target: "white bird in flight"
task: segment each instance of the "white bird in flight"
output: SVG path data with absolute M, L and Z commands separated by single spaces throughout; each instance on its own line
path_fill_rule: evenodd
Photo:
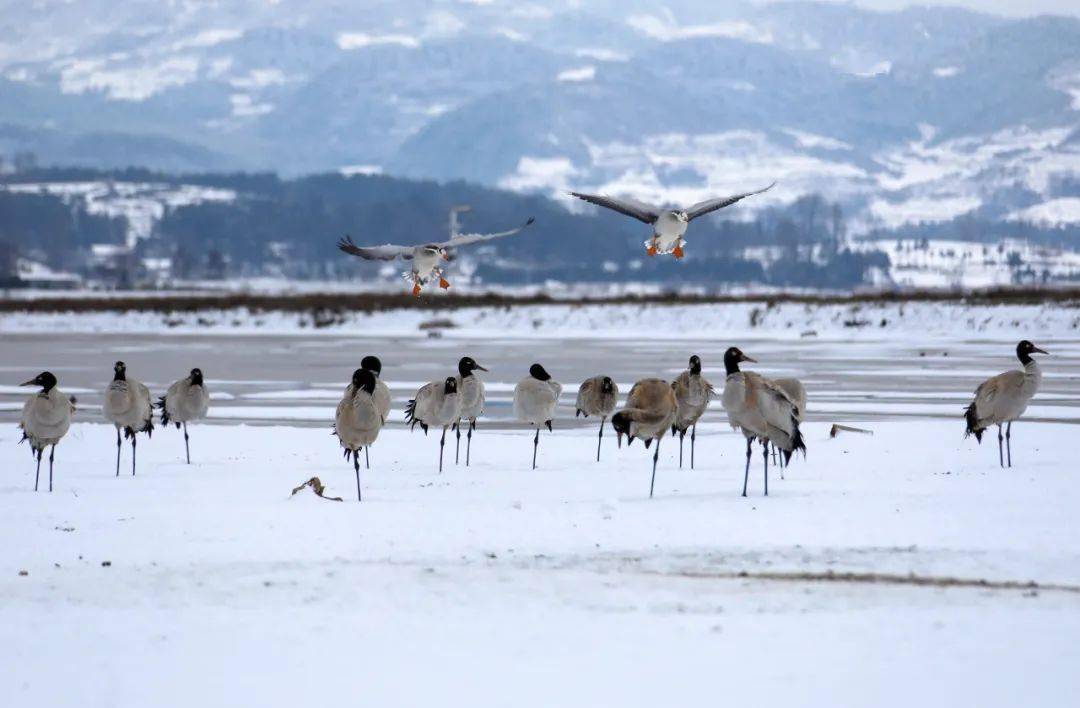
M 348 235 L 338 241 L 338 248 L 344 252 L 368 260 L 392 261 L 399 258 L 412 261 L 412 269 L 403 273 L 404 278 L 413 282 L 413 295 L 419 296 L 423 286 L 437 277 L 441 288 L 445 289 L 451 287 L 443 274 L 440 261 L 451 261 L 454 256 L 453 249 L 476 243 L 513 235 L 523 230 L 534 222 L 534 218 L 530 217 L 525 224 L 514 229 L 493 233 L 454 234 L 448 241 L 411 246 L 387 244 L 376 246 L 357 246 Z
M 575 192 L 569 192 L 572 196 L 596 205 L 619 212 L 653 226 L 653 235 L 645 244 L 650 256 L 670 253 L 678 260 L 684 256 L 683 246 L 685 242 L 684 235 L 690 222 L 694 219 L 731 205 L 747 197 L 763 193 L 775 186 L 774 182 L 765 188 L 731 196 L 712 198 L 693 205 L 686 209 L 667 209 L 628 198 L 616 198 L 604 195 L 594 195 Z

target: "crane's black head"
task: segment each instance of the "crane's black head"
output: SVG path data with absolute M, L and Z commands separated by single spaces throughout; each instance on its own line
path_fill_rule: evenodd
M 550 374 L 545 370 L 543 366 L 538 363 L 535 363 L 530 367 L 529 372 L 532 377 L 541 381 L 549 381 L 551 378 Z
M 369 394 L 373 393 L 375 389 L 376 383 L 375 375 L 368 369 L 360 368 L 354 371 L 352 378 L 352 383 L 354 390 L 354 395 L 361 390 L 365 391 Z
M 467 356 L 460 359 L 458 366 L 459 374 L 464 378 L 470 376 L 475 370 L 488 371 L 485 367 L 479 365 L 470 357 Z
M 190 373 L 189 379 L 192 386 L 203 386 L 204 383 L 203 378 L 203 374 L 200 368 L 193 368 Z
M 614 391 L 614 383 L 612 379 L 608 376 L 604 376 L 602 380 L 601 387 L 602 393 L 609 394 Z
M 630 431 L 630 426 L 633 419 L 624 411 L 620 411 L 615 413 L 611 420 L 612 427 L 616 431 L 618 445 L 621 449 L 622 438 L 625 434 L 628 439 L 628 445 L 632 443 L 634 438 Z
M 725 352 L 724 359 L 726 373 L 731 374 L 739 371 L 739 363 L 743 361 L 755 363 L 757 361 L 745 355 L 738 347 L 731 347 Z
M 122 361 L 117 361 L 114 366 L 114 380 L 121 381 L 126 379 L 126 364 Z
M 47 393 L 57 385 L 57 378 L 50 372 L 46 371 L 41 373 L 35 378 L 25 382 L 20 386 L 38 386 L 42 387 L 42 392 Z
M 1021 363 L 1025 365 L 1031 361 L 1031 354 L 1035 353 L 1048 354 L 1046 351 L 1036 346 L 1028 340 L 1023 340 L 1018 343 L 1016 350 L 1017 356 Z
M 700 374 L 702 369 L 701 362 L 699 356 L 695 354 L 690 357 L 689 362 L 689 370 L 691 374 Z
M 380 360 L 377 356 L 369 355 L 363 358 L 361 362 L 361 368 L 368 370 L 378 377 L 381 373 L 382 365 Z
M 458 392 L 457 382 L 455 377 L 446 377 L 444 384 L 444 394 L 448 395 L 456 393 Z

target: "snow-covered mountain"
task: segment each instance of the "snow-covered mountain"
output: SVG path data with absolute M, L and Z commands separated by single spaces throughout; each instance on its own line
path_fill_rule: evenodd
M 1011 20 L 953 9 L 923 8 L 883 14 L 835 4 L 575 1 L 533 3 L 504 0 L 378 1 L 347 5 L 329 0 L 129 2 L 39 0 L 0 3 L 0 155 L 32 150 L 41 162 L 112 167 L 134 164 L 170 169 L 272 169 L 291 174 L 342 168 L 445 180 L 459 178 L 512 189 L 559 193 L 569 186 L 682 202 L 780 179 L 780 185 L 750 209 L 817 191 L 845 203 L 861 230 L 971 215 L 993 219 L 1037 219 L 1054 224 L 1080 221 L 1080 19 L 1057 17 Z

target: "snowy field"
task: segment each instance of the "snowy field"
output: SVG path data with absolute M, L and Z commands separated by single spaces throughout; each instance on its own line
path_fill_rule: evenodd
M 1071 308 L 895 306 L 872 311 L 785 306 L 765 311 L 752 327 L 749 305 L 702 308 L 585 308 L 378 314 L 314 334 L 285 318 L 262 325 L 163 328 L 141 315 L 0 317 L 0 646 L 3 706 L 382 705 L 698 705 L 737 701 L 798 706 L 1071 706 L 1080 684 L 1080 531 L 1073 445 L 1080 416 L 1080 345 Z M 720 385 L 722 350 L 733 342 L 760 360 L 762 373 L 801 376 L 809 388 L 808 453 L 781 475 L 771 466 L 765 498 L 760 450 L 755 447 L 748 498 L 740 497 L 746 446 L 714 404 L 698 431 L 695 470 L 679 469 L 677 442 L 663 440 L 653 500 L 648 498 L 651 455 L 639 443 L 618 449 L 609 427 L 596 463 L 596 421 L 573 419 L 573 392 L 581 378 L 606 369 L 624 388 L 643 375 L 675 376 L 692 352 L 702 354 L 706 375 Z M 139 473 L 131 477 L 129 447 L 115 477 L 115 431 L 100 422 L 100 394 L 118 357 L 156 393 L 193 364 L 205 369 L 214 396 L 209 423 L 191 427 L 192 466 L 184 465 L 181 433 L 161 428 L 139 442 Z M 405 430 L 400 412 L 415 386 L 444 372 L 464 352 L 489 367 L 489 413 L 474 438 L 471 466 L 455 465 L 451 441 L 443 474 L 437 473 L 438 437 Z M 1011 350 L 1022 335 L 1049 349 L 1043 389 L 1013 433 L 1013 469 L 1000 469 L 993 434 L 980 445 L 962 438 L 961 409 L 977 381 L 1017 364 Z M 356 480 L 329 431 L 333 407 L 355 362 L 366 353 L 381 354 L 395 409 L 361 473 L 365 501 L 356 503 Z M 57 449 L 55 492 L 33 492 L 34 465 L 14 423 L 27 390 L 13 386 L 48 366 L 80 401 L 75 426 Z M 542 433 L 537 470 L 530 470 L 531 434 L 510 419 L 511 387 L 535 358 L 567 385 L 552 434 Z M 435 340 L 416 328 L 428 316 L 451 317 L 459 326 Z M 314 475 L 343 503 L 289 492 Z M 870 428 L 875 435 L 827 434 L 833 421 Z M 845 326 L 842 317 L 874 322 Z

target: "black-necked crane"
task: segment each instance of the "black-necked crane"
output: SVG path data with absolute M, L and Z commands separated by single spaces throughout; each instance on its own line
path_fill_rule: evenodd
M 442 427 L 439 455 L 439 472 L 442 472 L 446 430 L 461 417 L 461 399 L 458 389 L 456 377 L 448 377 L 443 381 L 437 381 L 426 384 L 420 388 L 414 398 L 409 401 L 406 410 L 406 422 L 410 424 L 410 431 L 419 424 L 426 435 L 430 426 Z
M 966 428 L 965 437 L 973 434 L 980 444 L 983 431 L 991 425 L 998 425 L 999 465 L 1006 467 L 1003 445 L 1002 425 L 1006 425 L 1004 438 L 1008 456 L 1008 466 L 1011 467 L 1011 423 L 1021 417 L 1040 385 L 1042 376 L 1041 369 L 1031 355 L 1037 353 L 1048 354 L 1028 340 L 1022 340 L 1017 344 L 1016 354 L 1024 370 L 1012 370 L 993 377 L 980 384 L 976 390 L 974 399 L 965 412 Z
M 461 430 L 462 421 L 466 421 L 469 426 L 467 433 L 466 467 L 470 465 L 471 451 L 471 439 L 473 432 L 476 428 L 476 420 L 483 414 L 486 397 L 484 383 L 474 372 L 489 370 L 478 364 L 470 356 L 460 358 L 458 365 L 458 374 L 456 378 L 459 394 L 461 398 L 461 410 L 460 417 L 454 424 L 456 435 L 455 464 L 459 462 Z
M 580 385 L 576 400 L 576 410 L 575 417 L 582 415 L 586 417 L 592 416 L 601 417 L 598 435 L 597 456 L 597 461 L 600 461 L 600 456 L 603 431 L 607 418 L 614 412 L 618 401 L 618 386 L 610 376 L 604 375 L 597 375 L 587 379 Z
M 529 375 L 520 381 L 515 388 L 513 401 L 514 411 L 517 419 L 536 428 L 534 439 L 534 449 L 532 461 L 532 469 L 536 470 L 536 461 L 540 428 L 545 425 L 551 433 L 552 429 L 552 421 L 563 386 L 554 380 L 541 364 L 535 363 L 529 368 Z
M 746 463 L 742 496 L 746 496 L 753 440 L 761 440 L 764 466 L 764 494 L 768 495 L 768 446 L 770 442 L 780 449 L 787 462 L 796 450 L 802 450 L 805 456 L 806 450 L 799 427 L 799 417 L 795 403 L 769 379 L 753 372 L 741 371 L 738 365 L 742 362 L 755 362 L 736 347 L 731 347 L 724 353 L 726 376 L 722 402 L 732 427 L 742 431 L 747 440 Z
M 629 445 L 637 438 L 642 439 L 647 450 L 655 440 L 656 448 L 654 452 L 649 497 L 653 497 L 660 442 L 662 438 L 672 426 L 676 418 L 678 406 L 673 388 L 668 381 L 656 378 L 648 378 L 636 382 L 629 392 L 625 406 L 612 416 L 612 424 L 617 436 L 619 447 L 621 447 L 622 436 L 627 435 Z
M 45 447 L 50 447 L 49 470 L 49 492 L 53 491 L 53 472 L 55 447 L 69 430 L 72 415 L 75 410 L 74 402 L 59 390 L 56 377 L 50 372 L 46 371 L 20 385 L 25 386 L 40 386 L 41 390 L 30 397 L 25 403 L 19 425 L 23 432 L 20 442 L 27 440 L 37 460 L 34 491 L 38 490 L 42 454 Z
M 679 465 L 682 469 L 683 459 L 683 443 L 687 430 L 690 430 L 691 444 L 691 469 L 695 468 L 695 454 L 696 424 L 704 413 L 714 392 L 712 384 L 703 377 L 700 356 L 692 355 L 689 360 L 687 370 L 681 372 L 672 383 L 678 405 L 677 416 L 671 431 L 679 434 Z
M 135 476 L 137 433 L 144 432 L 151 436 L 153 429 L 153 409 L 149 390 L 144 384 L 127 376 L 125 363 L 118 360 L 114 366 L 114 377 L 105 391 L 103 410 L 105 418 L 117 428 L 117 454 L 116 473 L 118 477 L 121 452 L 121 432 L 132 441 L 132 475 Z
M 788 397 L 796 406 L 800 423 L 805 419 L 807 396 L 805 387 L 799 379 L 790 377 L 772 379 L 773 383 L 785 393 Z M 783 473 L 784 461 L 781 455 L 780 462 L 780 471 L 782 480 L 784 477 L 784 471 Z M 773 462 L 777 462 L 775 445 L 773 448 Z
M 376 381 L 375 390 L 373 396 L 378 410 L 382 419 L 383 425 L 389 418 L 392 398 L 388 386 L 381 378 L 382 364 L 380 359 L 373 355 L 366 355 L 361 361 L 361 368 L 371 372 Z M 345 396 L 352 396 L 353 385 L 350 381 L 345 390 Z M 369 464 L 368 448 L 364 446 L 365 458 L 365 463 Z
M 168 426 L 171 422 L 179 430 L 182 426 L 185 445 L 186 463 L 190 464 L 189 434 L 187 428 L 187 423 L 197 421 L 206 417 L 209 405 L 209 394 L 206 388 L 201 369 L 193 368 L 188 376 L 171 384 L 165 395 L 159 398 L 158 403 L 162 425 Z
M 346 460 L 352 459 L 357 485 L 358 501 L 362 501 L 362 496 L 359 472 L 359 451 L 367 448 L 375 442 L 385 421 L 376 398 L 377 380 L 372 372 L 367 369 L 361 368 L 354 371 L 349 387 L 336 409 L 334 433 L 339 439 Z M 365 468 L 370 468 L 366 457 Z

